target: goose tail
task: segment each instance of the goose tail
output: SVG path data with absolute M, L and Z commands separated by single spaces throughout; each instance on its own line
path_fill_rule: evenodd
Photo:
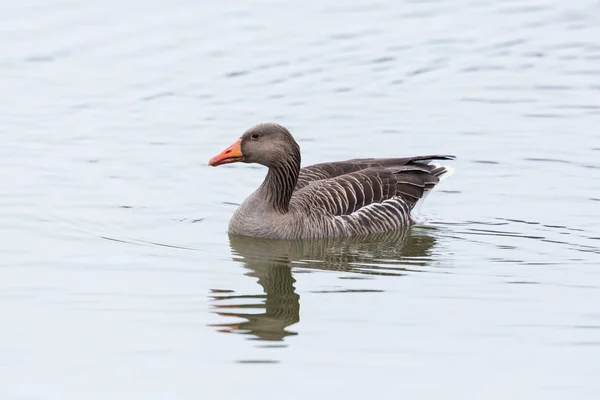
M 451 177 L 456 172 L 455 168 L 448 166 L 442 165 L 436 162 L 430 162 L 429 165 L 433 168 L 430 173 L 438 179 L 438 183 L 434 185 L 434 187 L 441 182 Z M 422 223 L 428 220 L 421 212 L 423 204 L 433 189 L 433 187 L 429 189 L 424 191 L 422 196 L 417 202 L 411 211 L 411 217 L 414 223 Z M 454 159 L 454 157 L 443 158 L 446 159 Z

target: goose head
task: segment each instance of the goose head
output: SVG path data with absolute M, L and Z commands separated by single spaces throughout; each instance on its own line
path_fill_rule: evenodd
M 299 147 L 289 131 L 284 126 L 274 123 L 264 123 L 253 126 L 249 129 L 237 140 L 222 152 L 212 158 L 209 162 L 209 166 L 217 166 L 236 162 L 255 163 L 269 167 L 277 167 L 285 164 L 289 158 L 295 156 L 299 157 Z

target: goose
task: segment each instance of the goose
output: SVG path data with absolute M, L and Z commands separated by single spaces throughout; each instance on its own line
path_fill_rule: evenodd
M 268 122 L 256 125 L 246 130 L 240 138 L 209 161 L 209 167 L 239 162 L 260 164 L 267 167 L 268 171 L 262 184 L 236 210 L 229 221 L 228 234 L 269 239 L 313 239 L 337 237 L 350 237 L 391 231 L 406 228 L 417 222 L 415 215 L 423 201 L 435 186 L 454 172 L 453 168 L 436 164 L 435 160 L 454 160 L 454 155 L 429 155 L 399 158 L 361 158 L 316 164 L 301 168 L 301 155 L 299 146 L 288 129 L 280 124 Z

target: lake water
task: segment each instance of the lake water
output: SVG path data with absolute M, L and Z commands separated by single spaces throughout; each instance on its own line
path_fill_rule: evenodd
M 600 2 L 593 0 L 468 1 L 317 1 L 301 2 L 113 1 L 36 1 L 0 3 L 0 180 L 0 399 L 230 399 L 385 398 L 452 399 L 600 399 L 600 14 Z M 437 153 L 457 155 L 456 172 L 429 196 L 423 210 L 429 221 L 406 232 L 361 240 L 280 243 L 228 237 L 227 224 L 236 207 L 262 182 L 266 169 L 241 163 L 212 169 L 206 163 L 252 125 L 272 120 L 289 127 L 302 147 L 303 165 L 361 157 L 389 157 Z

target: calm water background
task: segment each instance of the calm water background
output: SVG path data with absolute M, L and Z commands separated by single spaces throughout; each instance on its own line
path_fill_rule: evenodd
M 50 399 L 347 398 L 402 397 L 456 399 L 596 399 L 600 397 L 600 5 L 599 1 L 335 1 L 283 2 L 128 1 L 42 1 L 0 2 L 0 252 L 0 399 Z M 448 153 L 457 155 L 455 175 L 438 187 L 423 206 L 429 221 L 405 234 L 356 242 L 278 243 L 228 238 L 227 223 L 236 206 L 260 184 L 266 170 L 246 164 L 209 168 L 206 163 L 251 125 L 274 120 L 289 127 L 301 145 L 304 165 L 350 158 Z

